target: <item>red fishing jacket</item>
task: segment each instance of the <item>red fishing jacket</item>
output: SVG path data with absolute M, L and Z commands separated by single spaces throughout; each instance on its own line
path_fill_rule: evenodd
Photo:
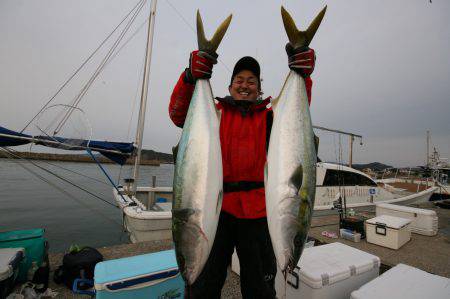
M 222 210 L 233 215 L 238 218 L 252 219 L 266 217 L 266 211 L 264 185 L 264 167 L 266 160 L 266 154 L 272 121 L 272 109 L 268 106 L 270 98 L 252 105 L 241 105 L 229 97 L 218 99 L 217 107 L 222 113 L 220 127 L 220 134 L 223 168 L 224 192 Z M 179 127 L 183 127 L 195 85 L 184 82 L 184 72 L 180 77 L 172 93 L 169 106 L 169 114 L 172 121 Z M 305 81 L 309 102 L 311 98 L 312 81 L 307 77 Z

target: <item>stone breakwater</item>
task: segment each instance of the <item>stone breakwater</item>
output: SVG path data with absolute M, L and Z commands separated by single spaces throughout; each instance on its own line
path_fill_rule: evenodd
M 61 161 L 66 162 L 75 162 L 90 163 L 94 163 L 91 157 L 87 155 L 60 154 L 37 153 L 23 152 L 14 153 L 19 157 L 7 157 L 0 154 L 0 158 L 5 158 L 20 159 L 20 158 L 34 160 Z M 141 159 L 141 165 L 145 165 L 158 166 L 162 163 L 171 163 L 171 161 L 151 159 Z M 97 154 L 96 159 L 101 163 L 113 163 L 112 161 L 102 156 L 98 155 Z M 134 162 L 133 158 L 128 158 L 125 164 L 133 164 Z

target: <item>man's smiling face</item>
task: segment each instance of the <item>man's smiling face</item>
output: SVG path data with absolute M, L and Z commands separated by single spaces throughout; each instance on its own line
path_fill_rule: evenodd
M 257 99 L 259 94 L 259 86 L 257 77 L 249 70 L 243 70 L 237 74 L 236 74 L 229 89 L 230 95 L 236 100 L 244 100 L 253 101 Z

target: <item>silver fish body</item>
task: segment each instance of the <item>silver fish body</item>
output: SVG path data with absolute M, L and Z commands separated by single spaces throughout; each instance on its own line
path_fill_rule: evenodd
M 267 214 L 269 230 L 277 262 L 281 270 L 293 269 L 296 265 L 303 249 L 310 225 L 314 203 L 316 182 L 316 163 L 317 159 L 315 147 L 313 129 L 310 114 L 304 79 L 294 71 L 290 71 L 280 95 L 273 105 L 274 116 L 267 159 L 265 189 Z
M 192 284 L 200 273 L 208 257 L 213 244 L 222 203 L 222 192 L 223 178 L 221 152 L 219 133 L 220 118 L 214 102 L 209 80 L 197 80 L 195 90 L 189 108 L 178 149 L 174 180 L 174 200 L 172 213 L 173 223 L 173 235 L 178 263 L 183 277 L 188 284 Z
M 177 155 L 173 185 L 174 195 L 174 201 L 172 211 L 172 231 L 177 261 L 181 274 L 187 285 L 192 285 L 201 273 L 208 258 L 214 241 L 222 204 L 223 172 L 220 139 L 220 113 L 216 108 L 209 80 L 205 79 L 197 79 L 185 121 Z M 199 11 L 197 11 L 197 29 L 198 49 L 208 54 L 215 53 L 231 21 L 231 15 L 219 25 L 211 40 L 206 39 L 202 21 Z
M 274 115 L 269 145 L 265 175 L 266 208 L 270 235 L 278 265 L 283 272 L 293 270 L 296 266 L 301 255 L 308 233 L 311 221 L 314 204 L 316 183 L 316 166 L 317 156 L 306 88 L 304 79 L 296 72 L 291 70 L 288 75 L 279 97 L 271 103 Z M 326 11 L 326 6 L 313 20 L 306 31 L 298 30 L 292 17 L 282 6 L 281 13 L 284 26 L 290 45 L 295 49 L 307 48 L 320 25 Z M 301 67 L 302 61 L 298 61 L 299 65 L 296 67 Z

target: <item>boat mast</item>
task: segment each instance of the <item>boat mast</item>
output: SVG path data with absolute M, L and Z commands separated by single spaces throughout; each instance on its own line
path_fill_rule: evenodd
M 147 99 L 149 78 L 151 59 L 153 39 L 154 28 L 156 8 L 157 0 L 151 0 L 151 6 L 148 29 L 147 41 L 144 73 L 142 85 L 140 107 L 139 114 L 136 137 L 137 154 L 135 160 L 133 175 L 133 190 L 132 194 L 136 194 L 137 185 L 137 181 L 139 176 L 139 167 L 141 159 L 142 144 L 146 110 Z
M 429 167 L 430 157 L 429 153 L 430 137 L 430 131 L 427 130 L 427 147 L 426 162 L 426 167 Z

